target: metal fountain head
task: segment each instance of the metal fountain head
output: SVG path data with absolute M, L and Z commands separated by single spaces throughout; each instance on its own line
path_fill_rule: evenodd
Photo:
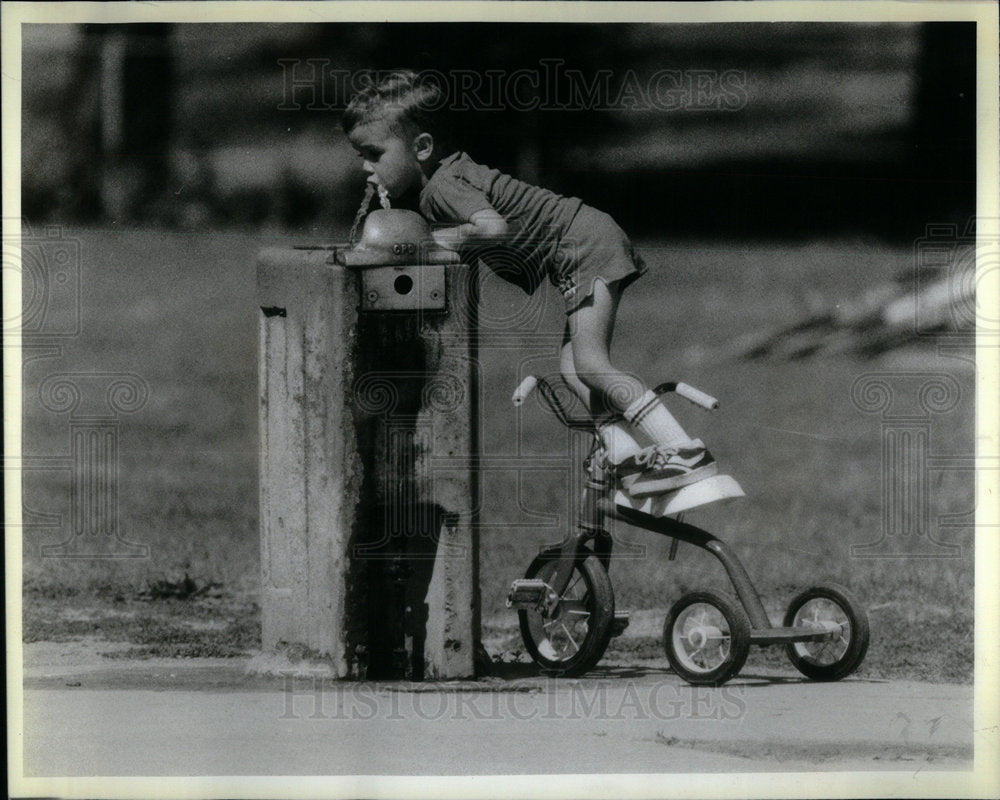
M 433 241 L 428 223 L 421 215 L 413 211 L 402 209 L 379 209 L 368 214 L 365 220 L 360 241 L 352 248 L 337 252 L 337 259 L 343 266 L 354 267 L 408 265 L 418 263 L 453 263 L 459 260 L 457 254 L 439 249 Z

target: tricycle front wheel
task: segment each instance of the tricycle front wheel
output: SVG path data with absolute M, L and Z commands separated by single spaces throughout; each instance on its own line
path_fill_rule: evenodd
M 784 619 L 785 627 L 809 627 L 830 631 L 831 638 L 822 641 L 789 643 L 785 650 L 794 666 L 805 676 L 815 681 L 837 681 L 849 675 L 862 663 L 868 649 L 870 634 L 868 618 L 862 606 L 849 591 L 837 585 L 827 584 L 812 587 L 800 593 L 790 603 Z

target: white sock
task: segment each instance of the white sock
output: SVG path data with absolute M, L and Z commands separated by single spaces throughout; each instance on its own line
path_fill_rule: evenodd
M 679 447 L 691 444 L 691 439 L 655 394 L 648 389 L 645 394 L 626 409 L 623 415 L 628 422 L 652 440 L 655 445 L 667 447 Z
M 613 422 L 599 425 L 598 430 L 605 448 L 609 461 L 613 464 L 618 465 L 627 458 L 640 452 L 643 447 L 622 422 Z

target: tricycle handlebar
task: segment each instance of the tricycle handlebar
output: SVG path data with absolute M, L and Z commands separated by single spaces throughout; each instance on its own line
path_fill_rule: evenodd
M 537 385 L 538 381 L 537 377 L 533 375 L 528 375 L 515 390 L 512 396 L 512 401 L 515 406 L 521 406 Z
M 520 407 L 536 387 L 542 392 L 543 399 L 557 417 L 568 427 L 594 430 L 594 424 L 592 419 L 571 417 L 555 391 L 547 381 L 534 375 L 528 375 L 518 386 L 511 397 L 514 405 Z M 672 392 L 707 410 L 713 410 L 719 408 L 719 402 L 716 398 L 685 383 L 668 382 L 660 384 L 653 390 L 657 395 Z
M 653 390 L 657 395 L 669 392 L 674 392 L 695 404 L 707 410 L 716 410 L 719 406 L 719 401 L 715 398 L 683 382 L 677 383 L 662 383 Z

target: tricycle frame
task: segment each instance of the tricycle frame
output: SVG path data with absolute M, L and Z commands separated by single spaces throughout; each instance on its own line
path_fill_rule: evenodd
M 560 560 L 552 587 L 554 594 L 549 610 L 555 612 L 561 596 L 568 586 L 576 560 L 585 552 L 587 541 L 594 540 L 593 552 L 598 556 L 605 568 L 609 568 L 613 539 L 604 526 L 608 520 L 619 521 L 673 539 L 669 559 L 675 558 L 677 541 L 689 543 L 712 554 L 722 565 L 750 622 L 750 639 L 752 644 L 765 645 L 823 641 L 833 638 L 834 633 L 810 627 L 789 627 L 773 626 L 748 573 L 734 550 L 718 537 L 679 518 L 654 516 L 614 503 L 614 481 L 609 468 L 598 455 L 600 441 L 592 421 L 588 418 L 574 419 L 567 414 L 556 393 L 544 379 L 537 379 L 537 385 L 547 404 L 561 421 L 570 428 L 586 430 L 594 436 L 595 444 L 585 463 L 586 475 L 575 528 L 560 544 Z M 662 383 L 654 391 L 658 394 L 673 391 L 684 384 Z

